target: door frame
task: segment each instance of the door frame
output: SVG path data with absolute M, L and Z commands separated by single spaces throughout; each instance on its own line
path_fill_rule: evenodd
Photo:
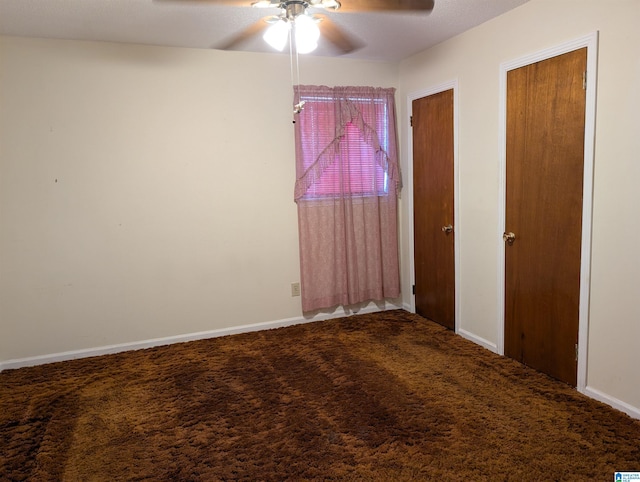
M 577 389 L 581 392 L 585 391 L 587 383 L 587 363 L 591 260 L 593 187 L 596 99 L 597 63 L 598 31 L 567 42 L 512 60 L 501 63 L 500 68 L 499 144 L 500 148 L 499 173 L 498 234 L 497 238 L 498 250 L 498 353 L 504 356 L 505 310 L 505 244 L 501 236 L 505 231 L 506 205 L 506 133 L 507 73 L 512 70 L 586 47 L 587 53 L 586 94 L 583 191 L 580 287 L 578 337 Z
M 449 90 L 453 90 L 453 135 L 454 143 L 453 147 L 454 189 L 454 262 L 454 307 L 455 327 L 454 332 L 458 334 L 460 323 L 460 277 L 459 220 L 459 177 L 458 154 L 458 78 L 421 90 L 407 94 L 407 111 L 410 120 L 413 112 L 411 104 L 414 100 L 443 92 Z M 411 287 L 415 286 L 415 257 L 414 226 L 414 205 L 413 196 L 414 192 L 413 179 L 413 130 L 409 124 L 408 133 L 408 149 L 407 196 L 409 231 L 409 248 L 410 252 L 409 261 Z M 413 293 L 410 298 L 409 312 L 416 313 L 415 297 Z

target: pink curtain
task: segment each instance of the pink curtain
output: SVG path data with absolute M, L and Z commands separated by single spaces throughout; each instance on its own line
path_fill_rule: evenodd
M 362 87 L 295 86 L 295 103 L 305 102 L 303 109 L 295 118 L 296 158 L 295 200 L 298 208 L 301 278 L 302 310 L 306 312 L 343 305 L 348 306 L 367 301 L 398 297 L 400 293 L 397 224 L 397 197 L 401 184 L 398 162 L 394 89 Z

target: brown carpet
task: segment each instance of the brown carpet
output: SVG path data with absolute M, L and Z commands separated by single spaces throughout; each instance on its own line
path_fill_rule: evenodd
M 613 480 L 614 471 L 640 471 L 640 422 L 513 361 L 498 356 L 426 320 L 403 311 L 391 311 L 265 331 L 2 372 L 0 376 L 0 479 L 37 481 L 204 480 L 385 480 L 492 481 Z

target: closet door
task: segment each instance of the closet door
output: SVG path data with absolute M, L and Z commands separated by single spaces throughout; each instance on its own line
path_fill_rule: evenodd
M 454 91 L 451 89 L 412 101 L 414 220 L 415 304 L 417 313 L 450 329 L 455 329 L 455 285 L 454 242 L 455 238 L 454 197 Z
M 509 71 L 507 77 L 506 199 L 505 228 L 505 355 L 574 386 L 577 378 L 577 354 L 580 290 L 586 92 L 582 81 L 586 71 L 587 48 L 575 51 Z

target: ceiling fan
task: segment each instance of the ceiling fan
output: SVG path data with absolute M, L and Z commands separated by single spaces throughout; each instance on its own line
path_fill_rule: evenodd
M 348 35 L 325 15 L 314 13 L 315 9 L 333 12 L 430 12 L 434 5 L 434 0 L 259 0 L 252 2 L 248 0 L 198 0 L 200 2 L 232 6 L 250 6 L 256 8 L 276 8 L 280 10 L 280 14 L 267 16 L 238 33 L 214 48 L 225 50 L 233 50 L 252 37 L 262 34 L 265 41 L 278 50 L 283 50 L 289 38 L 297 53 L 307 53 L 315 49 L 320 34 L 342 54 L 346 54 L 363 46 L 360 42 Z M 183 0 L 190 3 L 195 0 Z

